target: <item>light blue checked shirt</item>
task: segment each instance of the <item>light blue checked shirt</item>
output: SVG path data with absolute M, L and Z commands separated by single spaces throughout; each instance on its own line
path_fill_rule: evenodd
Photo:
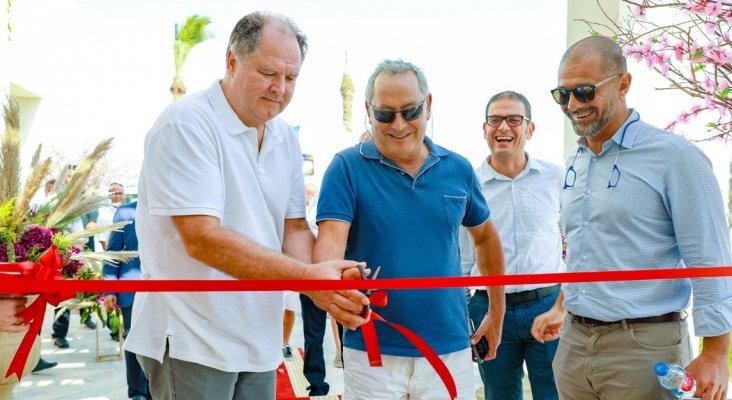
M 576 175 L 576 181 L 569 172 L 565 183 L 572 186 L 563 190 L 562 219 L 568 242 L 568 271 L 598 271 L 707 266 L 727 266 L 731 264 L 729 235 L 720 190 L 712 171 L 710 162 L 701 150 L 686 140 L 640 121 L 638 112 L 633 111 L 630 117 L 612 138 L 603 144 L 602 152 L 596 156 L 587 146 L 584 138 L 578 139 L 579 149 L 568 157 L 567 165 L 573 165 Z M 564 284 L 565 308 L 574 314 L 605 321 L 654 316 L 682 310 L 688 307 L 693 288 L 693 315 L 696 336 L 714 336 L 730 331 L 732 327 L 732 281 L 729 277 L 700 279 Z M 607 188 L 616 157 L 620 174 L 615 187 Z M 623 133 L 622 148 L 618 154 Z
M 499 173 L 485 160 L 475 171 L 481 186 L 481 190 L 491 208 L 491 219 L 499 232 L 504 253 L 506 274 L 524 274 L 564 272 L 565 268 L 562 258 L 561 235 L 559 228 L 559 214 L 564 172 L 560 166 L 529 157 L 524 170 L 513 180 Z M 478 275 L 473 245 L 469 233 L 463 230 L 460 237 L 461 264 L 463 269 L 468 269 L 472 276 Z M 504 292 L 511 293 L 535 289 L 553 284 L 508 285 Z

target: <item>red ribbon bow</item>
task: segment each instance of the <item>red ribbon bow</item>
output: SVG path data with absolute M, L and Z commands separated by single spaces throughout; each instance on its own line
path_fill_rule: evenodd
M 74 297 L 76 293 L 70 292 L 66 293 L 58 292 L 56 293 L 42 293 L 35 299 L 31 305 L 17 315 L 26 324 L 30 323 L 30 327 L 23 338 L 5 376 L 15 375 L 19 381 L 36 337 L 41 329 L 46 307 L 46 303 L 56 306 L 62 301 Z M 0 275 L 16 276 L 22 279 L 27 279 L 39 281 L 62 280 L 61 270 L 63 263 L 56 247 L 52 246 L 39 257 L 39 262 L 4 263 L 0 265 Z
M 395 329 L 411 342 L 415 347 L 433 367 L 442 381 L 449 394 L 451 399 L 457 399 L 457 391 L 455 382 L 449 370 L 437 353 L 433 350 L 429 344 L 413 331 L 401 325 L 387 321 L 382 317 L 372 310 L 369 310 L 369 321 L 361 326 L 362 333 L 370 365 L 373 367 L 378 367 L 382 366 L 382 359 L 375 327 L 373 321 L 376 320 L 383 322 Z M 379 307 L 384 307 L 388 304 L 387 293 L 382 291 L 377 290 L 372 293 L 370 297 L 371 305 Z

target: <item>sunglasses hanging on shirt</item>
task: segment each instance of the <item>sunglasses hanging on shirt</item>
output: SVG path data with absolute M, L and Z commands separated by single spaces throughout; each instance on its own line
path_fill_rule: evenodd
M 620 171 L 617 165 L 617 163 L 627 129 L 633 124 L 639 121 L 640 117 L 639 117 L 629 122 L 623 129 L 614 163 L 611 170 L 607 185 L 608 189 L 616 187 L 618 185 L 620 178 Z M 566 189 L 574 187 L 577 173 L 574 168 L 574 164 L 578 155 L 585 150 L 583 147 L 578 147 L 572 162 L 566 171 L 563 188 Z

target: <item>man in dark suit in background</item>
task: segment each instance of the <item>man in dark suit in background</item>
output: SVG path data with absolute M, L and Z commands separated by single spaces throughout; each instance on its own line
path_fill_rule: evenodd
M 137 201 L 119 207 L 112 222 L 133 221 L 124 227 L 122 231 L 113 231 L 110 235 L 106 251 L 138 251 L 138 243 L 134 224 Z M 149 390 L 148 382 L 134 354 L 125 350 L 126 369 L 128 390 L 128 396 L 134 400 L 152 399 Z M 131 325 L 131 315 L 135 293 L 105 293 L 104 302 L 105 308 L 109 312 L 119 308 L 122 315 L 124 330 L 124 337 L 126 337 Z M 105 264 L 103 270 L 103 279 L 108 280 L 139 280 L 141 275 L 140 261 L 137 257 L 125 263 L 115 264 Z

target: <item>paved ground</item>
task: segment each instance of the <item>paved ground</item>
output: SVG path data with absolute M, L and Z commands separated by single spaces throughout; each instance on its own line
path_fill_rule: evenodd
M 42 357 L 46 360 L 60 363 L 57 367 L 33 374 L 24 378 L 14 392 L 16 400 L 127 400 L 124 359 L 104 361 L 96 361 L 97 331 L 91 330 L 80 324 L 78 314 L 73 315 L 67 338 L 71 346 L 67 349 L 59 349 L 54 346 L 50 337 L 51 331 L 53 308 L 48 307 L 41 336 L 43 344 Z M 335 354 L 335 347 L 329 325 L 324 346 L 327 369 L 327 380 L 331 386 L 331 393 L 341 394 L 343 389 L 342 370 L 332 367 Z M 119 351 L 117 343 L 110 339 L 107 330 L 99 329 L 99 350 L 101 354 L 109 355 Z M 303 347 L 301 319 L 298 314 L 291 344 L 293 348 Z M 475 376 L 476 388 L 480 380 L 476 367 Z M 530 393 L 526 392 L 525 399 L 531 400 Z

